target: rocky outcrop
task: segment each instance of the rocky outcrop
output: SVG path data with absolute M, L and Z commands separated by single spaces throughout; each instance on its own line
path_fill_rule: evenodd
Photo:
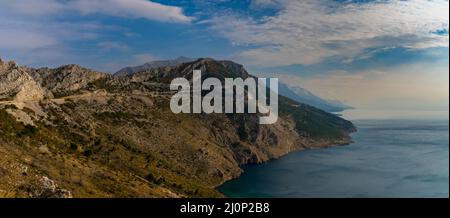
M 30 188 L 29 196 L 33 198 L 72 198 L 72 196 L 71 192 L 65 189 L 60 188 L 54 181 L 45 176 L 43 176 L 40 180 L 38 186 Z
M 21 101 L 38 101 L 43 99 L 49 95 L 48 91 L 42 87 L 28 74 L 29 68 L 17 66 L 15 62 L 9 62 L 5 63 L 0 61 L 0 99 L 8 100 Z
M 75 65 L 68 65 L 53 69 L 45 68 L 36 69 L 19 66 L 14 62 L 6 62 L 0 61 L 0 99 L 7 100 L 13 100 L 17 102 L 34 101 L 39 101 L 45 98 L 50 98 L 73 94 L 78 90 L 85 88 L 89 83 L 104 78 L 111 76 L 107 74 L 98 72 Z
M 46 68 L 42 68 L 30 71 L 31 76 L 41 85 L 55 94 L 58 93 L 66 93 L 75 91 L 81 89 L 85 87 L 91 82 L 108 76 L 107 74 L 98 72 L 75 65 L 71 64 L 72 65 L 68 65 L 53 69 Z

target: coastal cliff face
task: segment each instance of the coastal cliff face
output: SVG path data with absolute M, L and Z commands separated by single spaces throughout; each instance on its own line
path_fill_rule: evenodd
M 7 63 L 0 61 L 0 157 L 0 196 L 5 197 L 208 197 L 222 197 L 214 188 L 226 181 L 238 177 L 242 172 L 241 166 L 251 163 L 261 163 L 297 150 L 326 147 L 350 142 L 349 133 L 355 130 L 352 123 L 336 116 L 280 96 L 279 101 L 280 118 L 274 125 L 258 125 L 258 114 L 173 114 L 168 105 L 173 92 L 169 90 L 170 81 L 176 77 L 191 78 L 193 69 L 201 69 L 205 78 L 212 76 L 219 78 L 232 77 L 246 78 L 250 76 L 243 66 L 229 61 L 218 61 L 211 59 L 199 59 L 188 63 L 146 69 L 129 74 L 109 75 L 73 65 L 69 65 L 54 69 L 45 68 L 37 69 L 18 66 L 11 62 Z

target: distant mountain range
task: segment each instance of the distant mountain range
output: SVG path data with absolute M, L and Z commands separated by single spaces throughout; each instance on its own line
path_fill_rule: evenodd
M 300 103 L 303 103 L 317 108 L 329 112 L 340 112 L 347 109 L 352 109 L 353 107 L 346 105 L 339 101 L 335 100 L 329 100 L 323 99 L 315 95 L 309 91 L 303 88 L 299 87 L 291 87 L 285 84 L 281 83 L 279 85 L 279 94 L 283 95 L 292 99 Z M 175 59 L 169 60 L 161 60 L 153 61 L 137 66 L 131 66 L 121 69 L 115 73 L 116 76 L 120 76 L 131 75 L 138 72 L 143 71 L 159 68 L 172 67 L 185 63 L 193 62 L 197 60 L 197 59 L 182 56 Z
M 299 87 L 292 87 L 282 83 L 279 83 L 279 94 L 283 95 L 294 100 L 298 102 L 304 103 L 328 112 L 340 112 L 349 109 L 353 109 L 353 107 L 347 105 L 337 100 L 329 100 L 323 99 L 315 95 L 309 91 L 303 88 Z

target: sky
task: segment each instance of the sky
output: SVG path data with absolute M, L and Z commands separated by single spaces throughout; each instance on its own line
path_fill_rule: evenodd
M 243 64 L 251 74 L 278 77 L 283 82 L 291 86 L 301 86 L 324 98 L 340 100 L 357 108 L 385 110 L 422 110 L 429 111 L 448 110 L 449 94 L 449 4 L 448 0 L 413 0 L 405 1 L 381 0 L 153 0 L 0 0 L 0 59 L 14 60 L 20 64 L 35 67 L 48 66 L 52 67 L 73 63 L 101 71 L 112 73 L 126 66 L 142 64 L 149 61 L 175 58 L 179 56 L 196 57 L 208 57 L 231 60 Z

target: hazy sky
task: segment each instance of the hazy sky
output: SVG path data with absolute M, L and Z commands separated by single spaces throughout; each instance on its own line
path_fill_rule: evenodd
M 106 72 L 113 72 L 127 65 L 137 65 L 151 60 L 172 58 L 180 56 L 228 59 L 244 64 L 251 73 L 275 75 L 290 86 L 302 86 L 325 98 L 338 99 L 359 108 L 413 110 L 448 110 L 449 88 L 448 57 L 449 2 L 444 0 L 416 0 L 404 1 L 382 0 L 305 0 L 301 1 L 287 0 L 160 0 L 156 1 L 138 0 L 0 0 L 0 58 L 16 60 L 20 64 L 35 66 L 55 66 L 74 63 Z

